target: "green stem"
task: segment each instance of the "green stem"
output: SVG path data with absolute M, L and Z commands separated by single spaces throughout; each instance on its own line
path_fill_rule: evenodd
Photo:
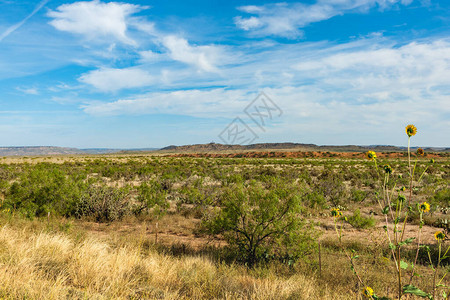
M 441 284 L 441 283 L 448 273 L 448 271 L 446 271 L 443 276 L 438 283 L 438 285 Z
M 433 299 L 435 299 L 436 289 L 436 278 L 440 263 L 441 259 L 441 241 L 438 241 L 439 245 L 439 249 L 438 262 L 434 273 L 433 280 Z
M 412 198 L 412 190 L 413 174 L 411 166 L 410 151 L 410 137 L 408 137 L 408 157 L 409 173 L 410 177 L 409 192 L 409 197 L 407 206 L 409 206 L 411 202 Z
M 341 235 L 337 228 L 337 217 L 334 217 L 334 224 L 335 230 L 337 234 L 339 241 L 340 243 L 341 241 Z
M 410 155 L 410 136 L 408 136 L 408 158 L 409 172 L 411 176 L 411 170 Z
M 400 256 L 401 256 L 400 252 L 400 248 L 397 244 L 397 253 L 398 257 L 397 260 L 398 268 L 397 266 L 398 272 L 398 299 L 400 300 L 402 296 L 402 288 L 401 273 L 401 269 L 400 265 L 401 261 Z
M 429 166 L 428 165 L 422 173 L 417 182 L 420 182 L 422 178 Z
M 422 228 L 423 218 L 423 213 L 424 212 L 420 211 L 420 224 L 419 228 L 418 237 L 417 249 L 415 258 L 414 263 L 412 267 L 409 284 L 411 285 L 413 280 L 415 267 L 417 263 L 419 253 L 420 245 L 420 241 Z

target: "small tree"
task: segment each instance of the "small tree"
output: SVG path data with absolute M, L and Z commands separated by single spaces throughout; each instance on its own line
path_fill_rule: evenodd
M 273 258 L 283 259 L 291 262 L 312 250 L 313 242 L 311 232 L 305 225 L 300 216 L 301 206 L 301 201 L 298 191 L 294 186 L 289 186 L 278 182 L 269 190 L 253 183 L 249 185 L 237 185 L 229 189 L 224 193 L 221 203 L 221 207 L 205 217 L 203 224 L 209 233 L 214 235 L 221 234 L 235 251 L 239 259 L 246 263 L 249 268 L 264 259 Z
M 168 192 L 164 185 L 159 182 L 155 181 L 150 181 L 142 184 L 137 188 L 138 192 L 137 201 L 139 204 L 136 210 L 136 213 L 139 213 L 146 209 L 147 213 L 151 208 L 156 208 L 156 214 L 159 215 L 163 213 L 169 206 L 169 204 L 166 199 Z

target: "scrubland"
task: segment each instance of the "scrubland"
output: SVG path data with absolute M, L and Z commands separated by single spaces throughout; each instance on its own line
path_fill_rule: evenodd
M 4 159 L 0 167 L 1 208 L 0 217 L 0 297 L 7 299 L 361 299 L 365 288 L 370 286 L 376 297 L 398 298 L 397 272 L 391 251 L 395 243 L 388 240 L 385 230 L 394 230 L 396 222 L 385 224 L 386 215 L 379 203 L 385 187 L 393 198 L 408 193 L 410 182 L 408 158 L 404 154 L 379 160 L 378 173 L 383 174 L 383 166 L 387 164 L 392 168 L 388 183 L 381 181 L 372 160 L 355 157 L 253 158 L 171 157 L 144 155 L 57 157 L 47 161 L 41 158 Z M 420 250 L 416 251 L 417 238 L 402 245 L 403 276 L 413 272 L 412 284 L 430 294 L 434 291 L 433 277 L 440 278 L 447 272 L 449 259 L 438 252 L 440 247 L 445 250 L 449 243 L 447 239 L 437 240 L 434 235 L 437 231 L 447 234 L 450 202 L 450 158 L 445 154 L 411 155 L 418 174 L 424 175 L 411 186 L 410 213 L 398 216 L 397 222 L 406 239 L 416 237 L 420 227 Z M 445 276 L 436 292 L 435 299 L 444 299 L 448 280 Z M 426 212 L 416 205 L 425 202 L 430 206 Z M 339 216 L 330 215 L 332 209 L 338 209 Z M 403 277 L 403 285 L 409 283 L 409 278 Z M 416 297 L 406 293 L 403 298 Z

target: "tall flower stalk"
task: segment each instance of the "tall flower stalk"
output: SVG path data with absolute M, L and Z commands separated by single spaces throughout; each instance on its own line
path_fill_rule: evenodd
M 385 164 L 382 168 L 378 168 L 377 155 L 374 151 L 368 151 L 365 156 L 374 163 L 378 178 L 381 182 L 381 189 L 382 195 L 376 194 L 376 199 L 385 219 L 384 229 L 395 268 L 397 280 L 397 299 L 400 300 L 404 295 L 409 294 L 434 299 L 437 287 L 439 286 L 447 273 L 437 282 L 438 269 L 442 258 L 446 256 L 450 248 L 441 256 L 442 236 L 437 237 L 439 245 L 439 258 L 436 266 L 433 270 L 433 290 L 431 295 L 412 285 L 413 280 L 416 275 L 415 268 L 418 260 L 419 250 L 424 246 L 421 246 L 421 236 L 424 223 L 423 218 L 425 213 L 430 212 L 430 206 L 427 202 L 423 202 L 416 205 L 416 209 L 419 214 L 420 221 L 417 233 L 416 255 L 413 263 L 409 264 L 402 259 L 402 247 L 412 244 L 416 237 L 405 237 L 407 221 L 409 213 L 413 211 L 412 205 L 415 173 L 418 159 L 413 165 L 411 161 L 411 137 L 417 133 L 417 128 L 413 125 L 407 125 L 405 129 L 408 139 L 408 146 L 407 150 L 408 158 L 408 172 L 409 194 L 407 198 L 401 192 L 406 191 L 405 187 L 400 188 L 397 197 L 393 197 L 396 190 L 396 183 L 390 183 L 391 176 L 394 171 L 390 164 Z M 331 212 L 335 219 L 335 229 L 338 236 L 340 244 L 342 245 L 342 233 L 343 223 L 338 228 L 338 220 L 342 215 L 339 210 L 335 209 Z M 387 298 L 378 298 L 371 288 L 367 287 L 363 291 L 363 295 L 369 298 L 376 299 L 389 299 Z M 353 256 L 347 255 L 351 262 L 351 266 L 360 283 L 363 283 L 362 278 L 354 271 Z M 417 157 L 424 156 L 424 150 L 420 148 L 417 151 Z M 428 167 L 422 173 L 416 183 L 420 182 Z M 409 283 L 404 286 L 404 282 L 409 274 Z M 430 261 L 432 266 L 430 251 L 428 250 Z M 380 173 L 380 169 L 384 173 L 384 177 Z

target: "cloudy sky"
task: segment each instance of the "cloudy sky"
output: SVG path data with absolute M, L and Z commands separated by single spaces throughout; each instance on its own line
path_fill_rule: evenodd
M 45 145 L 77 147 L 141 148 L 199 143 L 222 142 L 218 136 L 238 116 L 258 138 L 254 142 L 292 142 L 341 145 L 406 144 L 405 125 L 412 123 L 418 127 L 418 133 L 413 139 L 413 146 L 450 146 L 450 0 L 308 0 L 293 2 L 195 0 L 139 1 L 107 2 L 100 1 L 22 0 L 0 0 L 0 146 Z M 282 112 L 259 127 L 243 111 L 263 91 Z

